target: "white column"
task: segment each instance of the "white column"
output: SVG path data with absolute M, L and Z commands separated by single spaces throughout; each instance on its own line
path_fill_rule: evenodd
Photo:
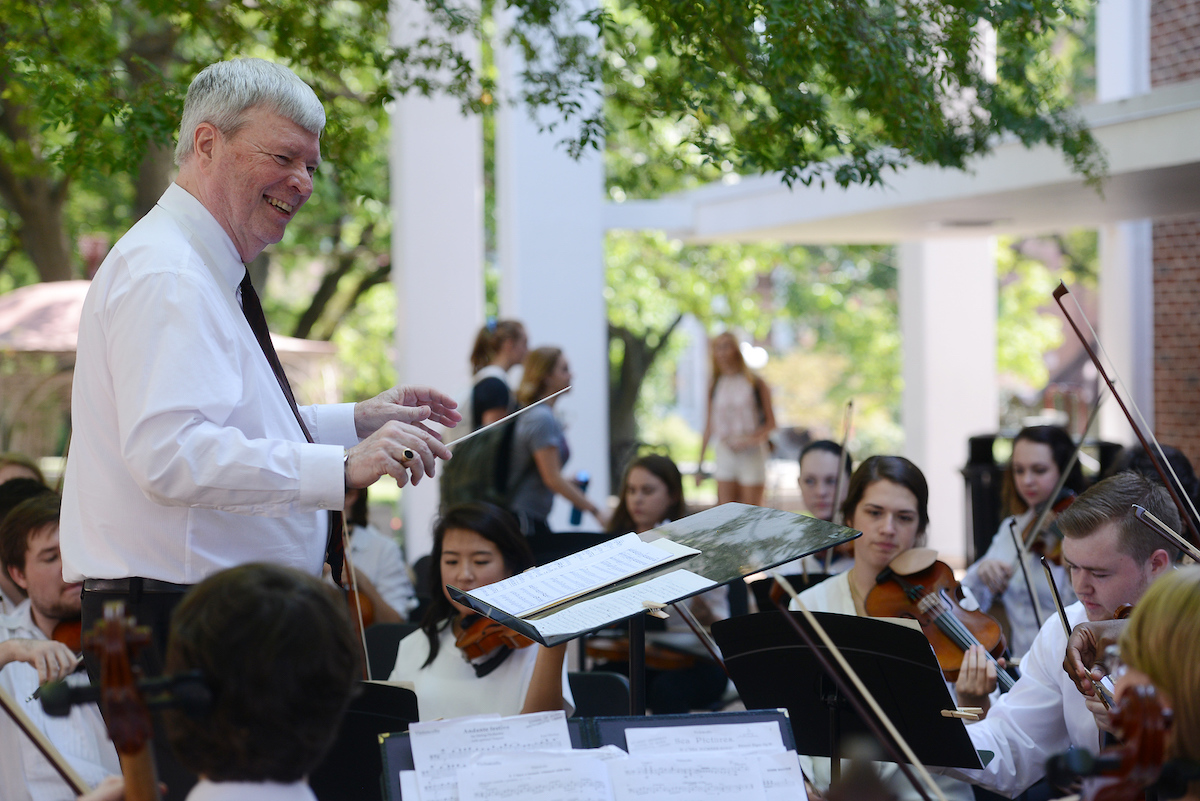
M 444 97 L 426 98 L 413 94 L 397 100 L 391 116 L 391 193 L 394 225 L 392 239 L 392 278 L 397 294 L 396 362 L 399 383 L 428 384 L 457 397 L 463 393 L 470 379 L 469 353 L 484 316 L 483 248 L 483 188 L 482 129 L 478 116 L 464 116 L 457 100 Z M 410 563 L 430 551 L 431 527 L 438 505 L 437 481 L 425 479 L 416 487 L 402 490 L 405 550 Z M 421 3 L 393 3 L 392 18 L 393 42 L 420 32 L 427 23 Z M 464 40 L 462 48 L 474 47 Z
M 1099 231 L 1100 283 L 1100 308 L 1096 325 L 1100 340 L 1112 361 L 1108 363 L 1125 382 L 1122 399 L 1132 399 L 1153 428 L 1153 250 L 1151 220 L 1133 220 L 1104 226 Z M 1097 8 L 1096 62 L 1097 68 L 1097 101 L 1108 102 L 1149 92 L 1149 0 L 1101 0 Z M 1101 409 L 1099 436 L 1105 440 L 1134 445 L 1136 439 L 1117 403 L 1109 398 Z
M 927 544 L 954 566 L 962 565 L 966 538 L 965 485 L 960 472 L 968 457 L 968 438 L 996 430 L 999 416 L 996 379 L 996 283 L 993 238 L 975 239 L 920 241 L 899 245 L 900 316 L 903 341 L 903 426 L 906 438 L 904 454 L 922 469 L 930 488 L 930 524 Z
M 569 361 L 574 375 L 572 391 L 556 403 L 556 410 L 566 426 L 572 456 L 565 468 L 570 475 L 584 469 L 592 476 L 588 496 L 600 506 L 608 495 L 608 353 L 602 218 L 604 179 L 602 153 L 589 149 L 579 160 L 571 159 L 559 142 L 565 129 L 554 111 L 541 113 L 540 120 L 561 123 L 555 132 L 541 132 L 525 106 L 515 107 L 506 99 L 517 95 L 522 61 L 518 53 L 498 45 L 496 56 L 502 100 L 498 107 L 496 141 L 497 227 L 499 258 L 502 274 L 501 307 L 504 316 L 522 319 L 528 330 L 530 347 L 561 346 Z M 549 522 L 553 530 L 568 530 L 569 505 L 558 497 Z M 598 530 L 598 523 L 585 515 L 581 530 Z
M 1154 413 L 1153 245 L 1151 220 L 1137 220 L 1105 226 L 1099 230 L 1100 298 L 1099 321 L 1094 321 L 1100 341 L 1108 358 L 1103 360 L 1114 382 L 1119 376 L 1123 383 L 1117 389 L 1128 406 L 1131 401 L 1144 416 L 1148 430 L 1153 431 Z M 1118 404 L 1109 396 L 1104 402 L 1100 415 L 1100 437 L 1105 440 L 1131 445 L 1136 443 L 1136 438 Z

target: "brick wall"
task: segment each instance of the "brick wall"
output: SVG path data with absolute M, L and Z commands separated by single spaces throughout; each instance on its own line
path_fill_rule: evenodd
M 1196 466 L 1200 467 L 1200 312 L 1200 216 L 1192 216 L 1155 221 L 1153 228 L 1155 347 L 1154 384 L 1156 434 L 1160 441 L 1181 448 Z M 1151 0 L 1150 78 L 1152 86 L 1156 87 L 1200 78 L 1200 0 Z
M 1154 300 L 1155 327 L 1154 338 L 1154 366 L 1155 430 L 1160 442 L 1182 448 L 1194 465 L 1200 466 L 1200 311 L 1200 216 L 1156 220 L 1153 226 Z
M 1152 0 L 1151 7 L 1150 75 L 1152 87 L 1200 78 L 1200 0 Z

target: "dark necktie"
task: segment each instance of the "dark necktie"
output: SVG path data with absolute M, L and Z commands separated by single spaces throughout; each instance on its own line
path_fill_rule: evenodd
M 300 414 L 290 385 L 272 342 L 260 300 L 251 282 L 248 269 L 240 285 L 243 312 L 273 372 L 308 443 L 315 442 Z M 331 511 L 329 517 L 330 524 L 327 542 L 326 560 L 332 568 L 334 580 L 340 583 L 344 558 L 343 525 L 343 514 L 341 510 Z

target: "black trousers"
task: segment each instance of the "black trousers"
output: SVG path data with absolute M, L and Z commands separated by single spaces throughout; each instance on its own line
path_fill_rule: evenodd
M 105 603 L 121 600 L 125 605 L 125 616 L 134 618 L 140 626 L 148 626 L 151 631 L 151 644 L 138 654 L 135 665 L 146 678 L 162 675 L 168 640 L 171 613 L 184 597 L 183 591 L 145 591 L 139 579 L 130 579 L 129 591 L 95 590 L 85 588 L 82 595 L 82 631 L 89 632 L 96 621 L 103 620 Z M 182 801 L 199 779 L 179 763 L 170 747 L 160 715 L 153 712 L 155 761 L 159 780 L 167 785 L 166 801 Z M 99 662 L 85 649 L 85 664 L 92 683 L 100 683 Z

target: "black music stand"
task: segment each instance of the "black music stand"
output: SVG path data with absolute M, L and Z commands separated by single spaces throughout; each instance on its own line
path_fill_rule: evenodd
M 384 798 L 383 765 L 378 743 L 381 734 L 407 731 L 408 724 L 418 720 L 417 697 L 411 689 L 380 682 L 361 682 L 359 693 L 351 702 L 334 743 L 320 764 L 310 775 L 309 783 L 319 801 L 380 801 Z
M 813 613 L 923 764 L 978 769 L 983 766 L 961 719 L 942 717 L 941 711 L 956 708 L 930 645 L 922 632 L 882 620 L 830 613 Z M 760 613 L 713 623 L 712 632 L 743 702 L 748 709 L 787 708 L 800 754 L 831 757 L 834 776 L 839 765 L 841 739 L 848 734 L 876 738 L 823 671 L 817 658 L 778 611 Z M 792 613 L 802 627 L 812 631 L 802 613 Z M 819 649 L 833 661 L 827 648 Z
M 857 538 L 862 532 L 825 521 L 785 511 L 737 503 L 726 503 L 666 524 L 641 535 L 646 541 L 662 537 L 701 551 L 683 562 L 605 588 L 594 594 L 603 594 L 619 587 L 639 584 L 655 575 L 682 567 L 722 585 Z M 526 620 L 514 617 L 450 585 L 448 591 L 452 599 L 544 645 L 553 646 L 616 623 L 621 619 L 611 620 L 587 630 L 544 637 Z M 645 714 L 645 616 L 640 612 L 629 619 L 630 655 L 631 715 Z M 594 593 L 567 602 L 563 606 L 584 602 Z M 674 599 L 672 603 L 683 602 L 689 595 Z

